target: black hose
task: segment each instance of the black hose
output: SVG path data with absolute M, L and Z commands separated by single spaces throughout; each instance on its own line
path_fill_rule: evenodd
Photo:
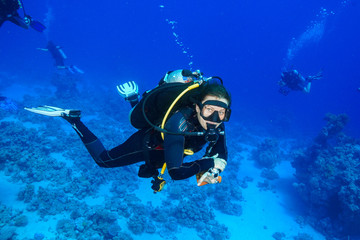
M 22 0 L 20 0 L 21 6 L 22 10 L 23 8 L 24 17 L 28 16 L 27 15 L 25 10 L 24 5 Z

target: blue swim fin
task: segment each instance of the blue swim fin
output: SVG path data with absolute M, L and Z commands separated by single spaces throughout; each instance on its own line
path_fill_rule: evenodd
M 46 28 L 43 24 L 38 21 L 34 20 L 31 20 L 30 25 L 33 29 L 39 32 L 43 32 Z

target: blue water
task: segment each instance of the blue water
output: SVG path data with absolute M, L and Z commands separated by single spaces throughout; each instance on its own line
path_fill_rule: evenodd
M 43 0 L 35 1 L 23 0 L 27 13 L 47 26 L 47 30 L 42 34 L 31 29 L 25 30 L 9 22 L 4 23 L 0 30 L 0 73 L 9 76 L 13 76 L 14 82 L 5 84 L 6 88 L 0 89 L 0 95 L 13 85 L 51 87 L 51 78 L 55 67 L 50 55 L 35 48 L 45 48 L 49 39 L 62 46 L 68 57 L 67 63 L 74 64 L 84 71 L 81 84 L 105 88 L 115 93 L 115 85 L 131 80 L 138 82 L 141 92 L 154 87 L 166 71 L 184 68 L 194 70 L 199 69 L 207 76 L 220 76 L 224 81 L 225 86 L 230 89 L 233 99 L 231 124 L 244 127 L 263 137 L 278 137 L 304 139 L 313 139 L 325 123 L 323 119 L 326 113 L 338 114 L 343 113 L 348 114 L 349 122 L 344 130 L 348 136 L 360 137 L 360 115 L 359 111 L 360 93 L 360 74 L 358 70 L 360 63 L 360 4 L 355 0 L 324 0 L 234 1 L 188 1 L 95 1 Z M 278 83 L 282 69 L 293 67 L 305 76 L 313 75 L 322 70 L 323 78 L 313 82 L 310 94 L 292 92 L 286 97 L 278 92 Z M 124 104 L 119 98 L 119 105 Z
M 42 2 L 26 2 L 26 10 L 38 19 L 48 24 L 48 30 L 44 35 L 34 31 L 25 31 L 8 22 L 1 28 L 0 51 L 2 58 L 0 65 L 1 69 L 31 77 L 42 84 L 47 84 L 46 79 L 50 73 L 52 62 L 48 55 L 37 51 L 36 47 L 45 47 L 49 38 L 63 47 L 71 62 L 80 66 L 86 73 L 86 80 L 90 82 L 113 85 L 123 80 L 131 79 L 139 82 L 141 91 L 153 87 L 162 74 L 170 69 L 188 68 L 191 61 L 193 70 L 200 69 L 207 75 L 220 75 L 232 90 L 234 98 L 234 121 L 258 123 L 260 125 L 269 124 L 278 113 L 291 117 L 292 128 L 308 132 L 316 131 L 323 123 L 321 119 L 328 112 L 348 114 L 350 118 L 349 131 L 359 137 L 360 131 L 358 127 L 359 115 L 356 106 L 360 94 L 356 90 L 359 84 L 359 75 L 356 70 L 359 63 L 359 30 L 356 26 L 359 21 L 359 7 L 356 1 L 278 1 L 274 2 L 262 1 L 229 1 L 225 3 L 201 1 L 193 2 L 162 1 L 150 2 L 137 1 L 119 2 L 103 5 L 89 0 L 86 4 L 63 1 L 44 1 Z M 310 95 L 295 93 L 285 97 L 277 93 L 277 83 L 282 69 L 286 65 L 295 66 L 304 76 L 314 74 L 323 69 L 324 79 L 313 84 Z M 177 34 L 180 40 L 188 50 L 188 54 L 184 54 L 182 47 L 177 44 L 173 32 Z M 286 59 L 290 47 L 297 48 L 290 62 Z M 310 36 L 302 36 L 315 24 L 322 25 L 309 32 Z M 303 42 L 291 47 L 293 38 Z M 177 22 L 174 30 L 166 20 Z M 328 16 L 321 16 L 322 9 L 326 9 Z

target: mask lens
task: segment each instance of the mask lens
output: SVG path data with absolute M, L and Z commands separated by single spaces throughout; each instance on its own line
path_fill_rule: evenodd
M 214 122 L 219 122 L 224 121 L 226 114 L 226 109 L 224 108 L 219 107 L 211 105 L 204 105 L 201 113 L 202 117 L 206 120 Z
M 228 107 L 228 105 L 223 102 L 215 100 L 208 100 L 203 103 L 199 103 L 199 105 L 201 109 L 201 115 L 205 120 L 219 123 L 229 121 L 230 115 L 231 115 L 231 111 Z

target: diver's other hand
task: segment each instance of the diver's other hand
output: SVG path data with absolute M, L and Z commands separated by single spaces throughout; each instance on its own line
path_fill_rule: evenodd
M 197 174 L 197 184 L 198 186 L 202 186 L 208 184 L 213 184 L 220 183 L 222 179 L 220 175 L 219 177 L 219 170 L 215 168 L 212 168 L 202 174 Z
M 125 100 L 130 102 L 137 101 L 139 97 L 138 90 L 138 86 L 134 81 L 130 81 L 128 82 L 117 86 L 117 90 L 120 96 L 122 96 Z

